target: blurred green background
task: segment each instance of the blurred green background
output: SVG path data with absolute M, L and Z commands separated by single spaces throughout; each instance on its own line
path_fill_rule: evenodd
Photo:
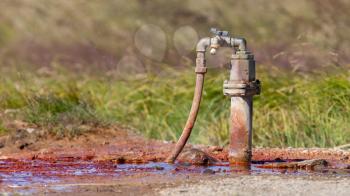
M 1 0 L 0 5 L 0 69 L 1 73 L 0 88 L 0 130 L 5 134 L 17 128 L 14 122 L 24 122 L 51 135 L 74 137 L 89 131 L 91 126 L 108 126 L 116 124 L 138 131 L 148 137 L 166 140 L 176 140 L 181 132 L 191 105 L 194 83 L 194 45 L 200 37 L 210 36 L 209 29 L 215 27 L 230 31 L 232 36 L 245 37 L 257 61 L 258 77 L 263 83 L 262 95 L 255 97 L 254 130 L 254 146 L 287 147 L 336 146 L 350 142 L 350 74 L 349 69 L 350 55 L 350 19 L 347 13 L 350 7 L 350 2 L 345 0 L 272 0 L 268 1 L 256 0 L 237 1 L 185 0 L 181 1 L 139 0 L 124 1 L 118 0 L 63 1 L 45 0 Z M 219 54 L 208 59 L 209 70 L 205 86 L 204 99 L 191 142 L 196 143 L 227 145 L 228 129 L 227 125 L 229 100 L 222 95 L 222 82 L 228 77 L 226 67 L 230 51 L 222 50 Z

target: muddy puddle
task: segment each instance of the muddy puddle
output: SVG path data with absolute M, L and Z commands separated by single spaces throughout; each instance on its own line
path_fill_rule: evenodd
M 76 186 L 89 185 L 97 182 L 104 184 L 114 182 L 117 184 L 121 182 L 133 184 L 134 179 L 143 179 L 146 181 L 151 181 L 160 176 L 165 176 L 171 179 L 181 175 L 185 175 L 189 176 L 194 175 L 209 175 L 214 176 L 237 175 L 261 174 L 284 175 L 337 175 L 350 177 L 350 173 L 349 169 L 338 170 L 335 166 L 328 167 L 321 170 L 314 170 L 290 168 L 264 168 L 263 166 L 274 162 L 254 162 L 248 171 L 244 168 L 232 167 L 226 162 L 208 166 L 196 166 L 188 164 L 176 164 L 158 163 L 152 162 L 144 164 L 118 164 L 110 162 L 78 161 L 58 161 L 36 160 L 13 160 L 9 159 L 0 161 L 0 187 L 2 192 L 17 193 L 24 195 L 29 195 L 44 190 L 50 192 L 69 192 Z

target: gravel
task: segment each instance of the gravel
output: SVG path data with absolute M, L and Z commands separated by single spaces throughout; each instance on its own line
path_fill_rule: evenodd
M 174 188 L 163 189 L 159 191 L 159 195 L 196 195 L 200 196 L 207 195 L 257 195 L 261 196 L 268 195 L 268 196 L 275 195 L 290 195 L 325 196 L 334 195 L 341 196 L 350 195 L 350 178 L 335 176 L 330 176 L 326 177 L 322 176 L 286 176 L 264 175 L 245 175 L 243 176 L 239 176 L 216 179 L 217 180 L 203 180 L 193 184 L 184 184 Z

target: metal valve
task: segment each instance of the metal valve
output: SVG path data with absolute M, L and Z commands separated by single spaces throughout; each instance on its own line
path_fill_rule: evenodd
M 210 50 L 210 54 L 215 55 L 218 48 L 222 45 L 223 45 L 222 42 L 224 42 L 225 38 L 229 38 L 229 32 L 227 31 L 223 31 L 219 30 L 216 28 L 211 28 L 210 31 L 212 33 L 216 36 L 211 39 Z
M 211 28 L 210 31 L 212 33 L 215 35 L 220 36 L 226 37 L 229 36 L 229 32 L 227 31 L 223 31 L 219 30 L 216 28 Z

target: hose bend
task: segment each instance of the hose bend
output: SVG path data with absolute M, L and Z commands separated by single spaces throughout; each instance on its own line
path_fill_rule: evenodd
M 191 109 L 186 123 L 182 133 L 174 149 L 171 154 L 166 160 L 166 162 L 170 163 L 174 163 L 176 159 L 183 149 L 185 145 L 188 140 L 194 126 L 197 116 L 199 110 L 204 82 L 204 76 L 206 72 L 205 61 L 204 52 L 199 52 L 197 53 L 196 66 L 196 84 Z

